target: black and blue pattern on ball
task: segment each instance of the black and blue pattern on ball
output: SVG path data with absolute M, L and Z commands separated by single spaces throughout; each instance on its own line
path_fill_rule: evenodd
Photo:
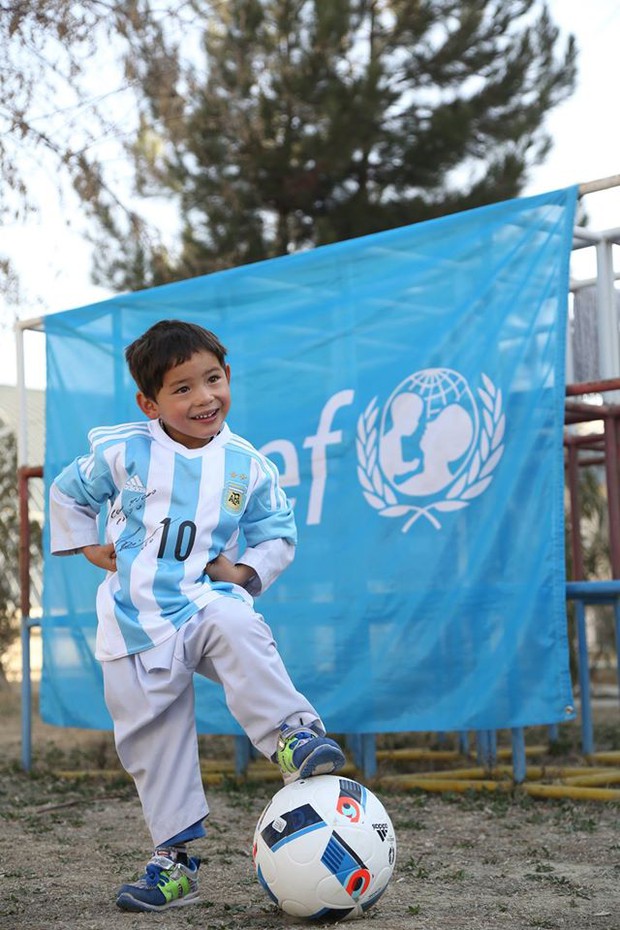
M 274 852 L 286 843 L 297 838 L 303 834 L 327 826 L 321 815 L 309 804 L 305 804 L 299 807 L 284 813 L 269 824 L 261 831 L 261 835 L 267 846 Z
M 334 831 L 321 858 L 321 862 L 331 871 L 354 901 L 357 901 L 369 886 L 371 879 L 370 873 L 363 862 L 350 846 Z

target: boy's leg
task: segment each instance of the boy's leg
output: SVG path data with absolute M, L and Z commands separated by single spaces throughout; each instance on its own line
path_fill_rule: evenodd
M 264 619 L 245 602 L 234 598 L 220 597 L 197 614 L 186 626 L 184 645 L 186 661 L 199 673 L 222 684 L 229 709 L 257 749 L 267 757 L 275 760 L 276 752 L 286 781 L 300 775 L 299 764 L 293 764 L 292 753 L 297 751 L 297 758 L 307 760 L 301 774 L 308 775 L 340 768 L 345 762 L 341 749 L 331 740 L 324 739 L 325 729 L 315 708 L 294 686 L 278 651 L 271 631 Z M 312 745 L 312 759 L 308 745 L 304 750 L 300 744 L 322 738 Z M 281 753 L 284 748 L 288 753 L 288 763 L 283 767 Z
M 194 711 L 194 696 L 191 671 L 173 655 L 173 647 L 182 645 L 176 642 L 133 656 L 102 663 L 103 668 L 106 702 L 114 722 L 115 743 L 121 764 L 134 779 L 141 802 L 146 823 L 156 848 L 206 817 L 208 810 L 201 777 Z

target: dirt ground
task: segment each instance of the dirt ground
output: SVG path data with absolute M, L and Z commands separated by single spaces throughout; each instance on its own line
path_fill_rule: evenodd
M 0 693 L 1 734 L 0 739 L 0 929 L 5 930 L 144 930 L 149 926 L 162 930 L 175 928 L 278 930 L 311 925 L 282 914 L 272 905 L 254 877 L 250 849 L 257 817 L 278 786 L 274 781 L 239 785 L 232 779 L 207 791 L 212 811 L 207 838 L 198 842 L 194 851 L 202 856 L 200 904 L 156 915 L 132 915 L 121 912 L 113 905 L 117 886 L 140 873 L 149 853 L 149 840 L 133 788 L 117 768 L 110 734 L 56 729 L 34 720 L 34 768 L 28 776 L 20 766 L 19 694 L 13 691 Z M 616 803 L 532 799 L 519 793 L 433 794 L 389 791 L 373 786 L 394 822 L 398 846 L 395 873 L 385 896 L 358 924 L 385 930 L 620 930 L 620 805 Z M 620 749 L 619 716 L 617 704 L 597 737 L 597 748 Z M 202 738 L 205 757 L 232 753 L 232 743 L 223 738 Z M 576 764 L 578 733 L 564 741 L 562 763 Z M 93 770 L 110 770 L 104 778 Z M 68 776 L 67 770 L 87 772 Z

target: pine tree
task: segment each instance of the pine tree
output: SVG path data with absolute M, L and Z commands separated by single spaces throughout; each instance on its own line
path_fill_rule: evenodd
M 145 286 L 280 255 L 517 196 L 524 187 L 531 167 L 543 160 L 551 144 L 543 124 L 548 112 L 571 93 L 575 82 L 576 50 L 571 36 L 561 50 L 559 34 L 541 0 L 224 0 L 206 5 L 195 3 L 203 24 L 204 74 L 196 62 L 182 60 L 183 43 L 144 6 L 140 36 L 134 37 L 130 68 L 142 95 L 140 129 L 132 147 L 138 192 L 178 198 L 183 223 L 178 250 L 169 250 L 140 222 L 124 229 L 110 222 L 110 208 L 102 197 L 94 208 L 106 216 L 108 244 L 100 253 L 99 278 L 120 288 Z

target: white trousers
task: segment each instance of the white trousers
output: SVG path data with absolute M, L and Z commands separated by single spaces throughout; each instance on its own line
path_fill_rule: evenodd
M 275 751 L 280 724 L 316 725 L 320 733 L 325 730 L 314 707 L 295 688 L 285 668 L 267 622 L 243 600 L 222 596 L 197 613 L 169 641 L 144 652 L 102 663 L 106 703 L 114 723 L 115 743 L 121 764 L 134 779 L 154 847 L 207 816 L 208 808 L 201 777 L 194 709 L 193 673 L 197 673 L 223 685 L 227 706 L 256 748 L 269 759 Z

